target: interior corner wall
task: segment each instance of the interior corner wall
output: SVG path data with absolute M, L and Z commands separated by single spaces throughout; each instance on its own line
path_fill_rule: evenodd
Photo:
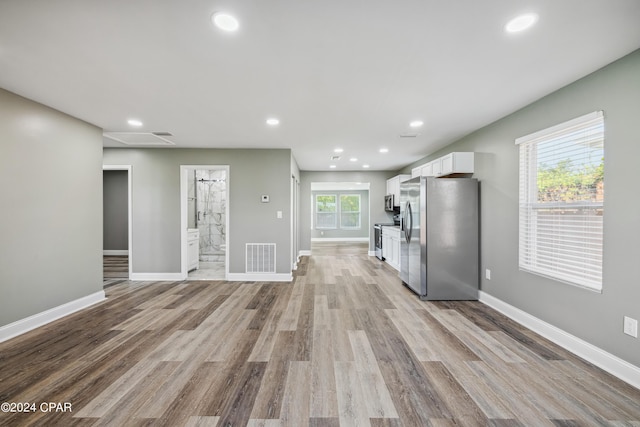
M 245 273 L 245 243 L 277 243 L 276 274 L 291 273 L 290 253 L 291 241 L 291 206 L 291 149 L 262 150 L 258 149 L 184 149 L 162 148 L 104 148 L 104 164 L 123 164 L 132 165 L 132 260 L 132 272 L 141 274 L 156 273 L 181 273 L 181 226 L 180 165 L 230 165 L 228 198 L 229 224 L 227 247 L 229 254 L 229 273 Z M 270 203 L 261 203 L 261 195 L 270 195 Z M 277 218 L 277 211 L 282 211 L 282 218 Z
M 0 190 L 2 201 L 0 216 L 0 327 L 64 304 L 102 291 L 102 132 L 99 128 L 7 91 L 0 89 Z
M 376 223 L 386 223 L 393 222 L 393 215 L 384 210 L 384 197 L 386 194 L 386 180 L 396 175 L 395 173 L 387 171 L 369 171 L 365 172 L 353 171 L 337 171 L 333 172 L 311 171 L 301 171 L 300 200 L 300 251 L 311 251 L 311 234 L 313 225 L 312 216 L 312 201 L 311 183 L 316 182 L 356 182 L 369 183 L 369 193 L 370 207 L 369 220 L 370 228 Z M 373 231 L 370 229 L 369 238 L 369 251 L 375 250 Z
M 637 266 L 640 259 L 640 223 L 639 219 L 640 203 L 636 186 L 640 143 L 638 120 L 640 116 L 640 49 L 623 58 L 565 87 L 405 168 L 410 174 L 411 168 L 452 151 L 472 151 L 476 153 L 475 175 L 481 182 L 481 290 L 640 368 L 640 340 L 623 334 L 623 315 L 640 320 L 640 282 Z M 605 173 L 603 289 L 601 294 L 521 271 L 518 267 L 518 214 L 519 158 L 514 139 L 597 110 L 603 110 L 605 118 Z M 485 268 L 491 269 L 491 281 L 484 278 Z

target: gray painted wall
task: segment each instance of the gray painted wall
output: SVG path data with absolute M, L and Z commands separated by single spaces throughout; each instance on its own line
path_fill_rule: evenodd
M 180 165 L 230 165 L 229 224 L 227 248 L 230 260 L 229 273 L 245 273 L 245 243 L 277 243 L 277 273 L 291 273 L 290 250 L 290 223 L 291 151 L 287 149 L 263 150 L 203 149 L 177 149 L 155 148 L 132 149 L 104 148 L 104 164 L 121 164 L 132 165 L 132 206 L 133 220 L 132 229 L 133 273 L 179 273 L 181 268 L 180 227 Z M 261 194 L 270 195 L 270 203 L 261 203 Z M 275 213 L 279 210 L 283 212 L 283 219 L 277 219 Z
M 371 232 L 369 222 L 369 191 L 365 190 L 343 190 L 339 191 L 312 191 L 312 198 L 314 205 L 310 208 L 314 213 L 315 205 L 315 194 L 330 194 L 337 195 L 338 201 L 341 194 L 347 195 L 352 194 L 356 194 L 360 195 L 361 213 L 360 229 L 342 229 L 338 228 L 334 229 L 319 229 L 315 228 L 315 216 L 314 214 L 313 227 L 314 227 L 311 231 L 311 238 L 341 238 L 345 239 L 354 238 L 368 238 Z
M 103 176 L 103 249 L 108 250 L 128 250 L 128 171 L 118 170 L 104 170 Z
M 487 282 L 482 274 L 482 290 L 625 360 L 640 367 L 640 340 L 623 334 L 623 314 L 640 320 L 640 281 L 636 267 L 640 258 L 640 201 L 636 187 L 640 145 L 638 122 L 640 115 L 640 50 L 482 129 L 406 168 L 409 173 L 412 167 L 452 151 L 476 151 L 476 176 L 481 182 L 481 269 L 490 268 L 492 280 Z M 603 110 L 605 115 L 605 159 L 604 274 L 602 295 L 518 270 L 518 150 L 513 141 L 517 138 L 596 110 Z
M 102 133 L 100 129 L 37 103 L 0 89 L 0 193 L 3 199 L 0 214 L 0 325 L 5 325 L 102 290 Z
M 311 232 L 312 228 L 311 215 L 311 182 L 360 182 L 369 183 L 370 211 L 370 228 L 374 223 L 393 222 L 393 216 L 384 210 L 384 197 L 386 194 L 386 180 L 398 174 L 388 171 L 344 172 L 323 172 L 301 171 L 300 200 L 300 250 L 307 251 L 311 250 Z M 370 251 L 374 251 L 373 232 L 371 229 L 370 236 Z

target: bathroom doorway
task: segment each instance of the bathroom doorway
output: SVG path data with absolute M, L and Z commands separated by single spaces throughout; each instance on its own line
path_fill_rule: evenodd
M 228 190 L 228 166 L 184 166 L 182 178 L 186 185 L 186 195 L 183 199 L 183 203 L 186 207 L 183 232 L 186 228 L 186 255 L 186 275 L 188 280 L 225 280 L 227 276 L 227 270 Z M 183 257 L 183 276 L 185 273 L 185 263 Z M 197 245 L 197 255 L 195 254 L 194 245 Z

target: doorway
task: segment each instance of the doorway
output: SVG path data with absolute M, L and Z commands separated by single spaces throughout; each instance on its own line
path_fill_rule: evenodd
M 107 286 L 119 283 L 130 278 L 132 270 L 132 244 L 131 235 L 132 214 L 131 191 L 131 165 L 103 165 L 103 285 Z
M 228 208 L 229 170 L 228 166 L 210 165 L 201 165 L 197 166 L 181 166 L 182 220 L 182 275 L 189 280 L 226 280 L 228 272 L 228 253 L 227 249 L 228 235 Z M 193 250 L 196 245 L 197 251 Z

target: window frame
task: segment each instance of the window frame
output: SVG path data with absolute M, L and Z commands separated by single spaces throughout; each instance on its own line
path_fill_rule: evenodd
M 339 202 L 338 194 L 326 194 L 315 194 L 314 199 L 314 210 L 315 228 L 321 230 L 329 230 L 338 229 Z M 334 199 L 335 210 L 332 212 L 322 212 L 318 210 L 318 197 L 326 197 L 331 195 Z M 329 213 L 333 214 L 333 226 L 320 226 L 318 219 L 318 214 L 329 214 Z
M 593 291 L 602 292 L 603 285 L 604 195 L 604 158 L 605 142 L 604 115 L 602 111 L 596 111 L 526 136 L 516 139 L 519 150 L 519 251 L 518 264 L 520 270 Z M 539 175 L 545 163 L 539 164 L 539 150 L 550 144 L 553 150 L 561 151 L 562 144 L 570 144 L 571 151 L 567 154 L 554 157 L 556 167 L 566 160 L 569 166 L 575 155 L 591 149 L 592 141 L 601 141 L 602 158 L 600 163 L 602 175 L 595 188 L 597 196 L 595 200 L 583 200 L 586 194 L 580 193 L 577 201 L 571 200 L 571 195 L 565 196 L 565 200 L 539 201 Z M 575 175 L 584 178 L 590 175 L 571 170 Z M 590 144 L 585 148 L 575 148 L 579 144 Z M 561 188 L 568 191 L 566 186 Z
M 361 230 L 361 214 L 362 210 L 361 199 L 361 195 L 356 193 L 340 193 L 339 196 L 339 209 L 340 225 L 340 229 L 347 230 Z M 342 200 L 343 197 L 357 197 L 358 201 L 358 211 L 343 211 Z M 342 216 L 344 213 L 351 214 L 357 213 L 357 226 L 343 226 L 343 220 Z

